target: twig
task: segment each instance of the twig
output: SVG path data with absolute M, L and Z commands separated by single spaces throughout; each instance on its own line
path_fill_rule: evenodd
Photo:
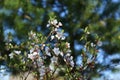
M 27 79 L 30 73 L 30 68 L 29 71 L 27 75 L 24 80 L 28 80 Z

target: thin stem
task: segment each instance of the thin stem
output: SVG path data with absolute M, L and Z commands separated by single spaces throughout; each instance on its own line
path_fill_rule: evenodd
M 37 70 L 38 74 L 37 72 L 37 80 L 39 80 L 39 74 L 38 76 L 39 72 L 38 70 Z M 37 60 L 36 63 L 37 69 L 40 69 L 39 68 L 39 67 L 37 63 Z
M 28 80 L 27 79 L 30 73 L 30 68 L 29 71 L 27 75 L 24 80 Z
M 57 68 L 57 66 L 53 72 L 52 71 L 51 79 L 49 80 L 53 80 L 54 73 L 56 72 Z

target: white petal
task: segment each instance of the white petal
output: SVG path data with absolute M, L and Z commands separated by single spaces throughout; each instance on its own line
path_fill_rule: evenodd
M 61 40 L 65 40 L 65 36 L 62 36 Z
M 51 56 L 51 52 L 50 54 L 49 49 L 47 46 L 45 49 L 46 55 Z
M 51 36 L 51 40 L 55 39 L 54 38 L 54 36 Z
M 50 24 L 47 24 L 46 27 L 50 27 Z
M 63 52 L 60 52 L 60 55 L 63 56 Z
M 57 57 L 60 53 L 59 48 L 54 48 L 53 50 L 56 56 L 57 54 Z
M 57 19 L 53 20 L 53 25 L 55 25 L 59 22 L 56 20 Z
M 62 26 L 62 23 L 60 22 L 57 24 L 60 26 Z
M 38 52 L 33 52 L 33 56 L 35 56 L 39 54 Z
M 15 53 L 19 55 L 21 52 L 22 51 L 14 51 Z

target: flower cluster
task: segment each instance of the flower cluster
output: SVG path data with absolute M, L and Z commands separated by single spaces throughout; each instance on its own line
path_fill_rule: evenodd
M 32 31 L 29 33 L 29 39 L 35 39 L 36 37 L 36 33 Z
M 19 55 L 23 58 L 19 58 L 23 60 L 21 61 L 23 65 L 23 61 L 25 63 L 29 63 L 31 64 L 26 64 L 22 66 L 26 66 L 27 69 L 27 66 L 32 67 L 32 70 L 35 74 L 35 76 L 39 77 L 40 80 L 44 79 L 47 76 L 52 79 L 56 75 L 60 72 L 60 68 L 62 68 L 62 72 L 66 73 L 67 72 L 64 67 L 65 67 L 64 65 L 65 63 L 67 67 L 68 65 L 68 68 L 72 69 L 73 68 L 75 63 L 74 63 L 72 55 L 71 57 L 70 43 L 66 42 L 65 39 L 64 31 L 61 29 L 62 23 L 57 21 L 56 19 L 52 19 L 48 21 L 47 27 L 52 29 L 50 32 L 47 37 L 45 37 L 40 33 L 41 34 L 37 33 L 36 33 L 32 31 L 28 34 L 29 36 L 28 38 L 29 42 L 27 42 L 27 43 L 23 48 L 28 49 L 24 51 L 24 49 L 21 51 L 14 51 L 9 54 L 10 58 L 10 59 L 14 59 L 14 57 L 15 53 L 18 57 Z M 63 61 L 63 64 L 60 63 L 60 61 Z M 22 43 L 21 44 L 19 47 L 21 47 Z M 28 68 L 27 70 L 29 70 Z
M 34 48 L 30 49 L 30 54 L 28 54 L 28 58 L 31 58 L 29 59 L 34 60 L 38 58 L 39 57 L 39 53 L 40 49 L 39 51 L 39 46 L 35 45 Z
M 22 52 L 20 51 L 14 50 L 13 52 L 8 55 L 10 56 L 8 57 L 13 58 L 14 55 L 18 55 Z
M 50 35 L 47 36 L 48 40 L 50 37 L 50 41 L 46 43 L 45 40 L 43 43 L 39 43 L 42 45 L 38 47 L 40 48 L 35 49 L 37 48 L 31 49 L 30 54 L 28 54 L 28 58 L 29 58 L 33 61 L 35 58 L 38 63 L 41 58 L 42 60 L 42 64 L 43 62 L 42 66 L 39 66 L 39 73 L 41 78 L 43 78 L 47 72 L 49 74 L 47 75 L 55 75 L 55 73 L 59 73 L 59 70 L 56 70 L 61 67 L 59 66 L 63 64 L 59 63 L 59 60 L 63 61 L 64 63 L 65 64 L 70 68 L 72 69 L 73 68 L 75 63 L 74 63 L 72 55 L 71 57 L 70 43 L 64 41 L 62 41 L 66 39 L 65 38 L 64 31 L 61 29 L 62 23 L 57 21 L 56 19 L 51 19 L 53 20 L 49 20 L 47 26 L 48 28 L 52 28 L 51 33 L 50 31 Z M 65 42 L 63 43 L 59 43 L 59 41 Z M 62 49 L 60 45 L 64 45 L 65 46 L 61 46 L 63 47 Z M 48 63 L 46 64 L 50 66 L 47 66 L 46 67 L 45 63 Z M 39 54 L 41 53 L 41 55 L 39 55 L 39 58 L 38 56 L 38 52 Z M 50 60 L 51 61 L 46 61 L 46 60 Z M 38 66 L 40 64 L 39 62 Z M 44 65 L 44 69 L 43 67 Z M 63 68 L 62 66 L 61 68 Z M 46 70 L 47 68 L 48 70 Z M 50 71 L 48 72 L 46 71 Z M 64 49 L 66 50 L 63 50 Z
M 62 23 L 57 21 L 56 19 L 51 19 L 53 20 L 49 20 L 47 26 L 48 27 L 52 26 L 53 28 L 52 32 L 53 30 L 53 32 L 51 36 L 51 40 L 55 39 L 56 38 L 59 40 L 65 40 L 64 32 L 59 28 L 62 26 Z
M 64 79 L 70 78 L 70 80 L 75 79 L 73 78 L 77 79 L 80 78 L 81 75 L 79 74 L 81 70 L 85 70 L 85 67 L 91 65 L 92 61 L 91 61 L 88 63 L 84 50 L 81 54 L 83 57 L 83 62 L 84 64 L 86 60 L 86 64 L 80 67 L 81 66 L 76 66 L 76 63 L 74 58 L 71 53 L 72 52 L 70 48 L 70 43 L 65 40 L 66 38 L 64 34 L 64 32 L 61 27 L 62 27 L 62 23 L 58 21 L 56 20 L 58 19 L 50 19 L 48 22 L 47 27 L 48 29 L 52 29 L 51 30 L 48 35 L 49 36 L 45 36 L 41 33 L 37 33 L 32 31 L 28 34 L 28 42 L 24 42 L 19 45 L 16 47 L 15 46 L 11 44 L 12 46 L 11 51 L 12 49 L 13 51 L 9 54 L 9 57 L 11 62 L 9 62 L 10 67 L 20 69 L 24 71 L 28 71 L 33 72 L 35 76 L 41 80 L 48 78 L 51 80 L 54 80 L 55 78 L 55 76 L 59 75 L 60 71 L 61 72 L 65 75 L 63 75 Z M 72 71 L 76 72 L 77 73 L 73 75 Z M 91 43 L 91 46 L 93 46 L 93 43 Z M 13 49 L 17 48 L 16 49 L 18 50 L 13 50 Z M 85 48 L 87 49 L 87 44 Z M 82 67 L 83 69 L 80 68 Z
M 52 25 L 57 28 L 58 28 L 63 25 L 62 24 L 62 23 L 57 21 L 57 19 L 52 19 L 48 21 L 49 25 L 48 23 L 47 26 L 48 27 Z

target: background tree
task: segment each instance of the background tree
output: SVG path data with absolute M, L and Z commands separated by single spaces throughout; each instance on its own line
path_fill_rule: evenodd
M 57 16 L 61 21 L 64 25 L 63 29 L 66 31 L 66 35 L 68 35 L 68 39 L 71 44 L 72 54 L 76 59 L 77 61 L 77 57 L 82 54 L 81 53 L 82 47 L 78 49 L 75 48 L 76 45 L 82 46 L 87 43 L 86 42 L 86 41 L 81 41 L 81 38 L 84 33 L 83 28 L 84 30 L 87 26 L 91 34 L 87 36 L 87 41 L 94 41 L 92 42 L 97 43 L 96 38 L 97 40 L 97 36 L 94 34 L 96 33 L 99 35 L 102 41 L 102 46 L 98 48 L 101 49 L 105 52 L 104 56 L 104 60 L 109 55 L 113 55 L 120 52 L 120 41 L 119 43 L 120 37 L 119 27 L 120 23 L 119 17 L 120 11 L 119 13 L 120 1 L 115 2 L 114 0 L 70 0 L 72 1 L 64 0 L 65 1 L 57 0 L 15 0 L 17 1 L 11 0 L 3 0 L 5 1 L 0 0 L 0 51 L 1 55 L 7 54 L 10 52 L 6 51 L 5 45 L 5 41 L 6 37 L 5 33 L 12 31 L 14 39 L 14 42 L 18 44 L 26 39 L 27 33 L 31 30 L 33 30 L 39 32 L 43 31 L 44 34 L 48 33 L 47 29 L 46 31 L 46 25 L 49 18 L 49 16 Z M 111 64 L 104 64 L 104 62 L 102 63 L 98 63 L 98 65 L 95 69 L 105 66 L 105 68 L 110 67 Z M 120 60 L 116 58 L 111 61 L 114 63 L 119 62 Z M 95 70 L 93 72 L 99 73 Z

